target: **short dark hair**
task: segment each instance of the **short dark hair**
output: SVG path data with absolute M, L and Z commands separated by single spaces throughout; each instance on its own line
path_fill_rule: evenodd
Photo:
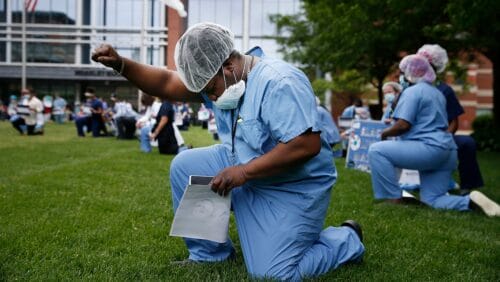
M 362 107 L 363 105 L 362 100 L 358 98 L 355 98 L 353 101 L 354 106 L 358 107 Z

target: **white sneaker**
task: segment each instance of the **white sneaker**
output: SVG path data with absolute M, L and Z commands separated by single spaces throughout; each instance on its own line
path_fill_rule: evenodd
M 487 197 L 482 193 L 478 191 L 472 191 L 469 195 L 471 201 L 481 208 L 486 215 L 490 217 L 499 216 L 500 216 L 500 206 L 496 203 Z

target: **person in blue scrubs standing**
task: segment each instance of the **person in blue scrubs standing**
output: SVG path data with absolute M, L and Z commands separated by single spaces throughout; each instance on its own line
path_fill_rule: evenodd
M 458 148 L 458 169 L 460 180 L 460 188 L 463 193 L 469 193 L 470 191 L 484 186 L 484 183 L 476 156 L 476 144 L 473 138 L 467 135 L 459 135 L 455 134 L 459 126 L 459 121 L 458 117 L 464 113 L 464 109 L 460 104 L 454 91 L 450 86 L 443 81 L 438 80 L 436 86 L 446 98 L 446 109 L 448 120 L 448 131 L 453 134 L 454 140 Z M 426 57 L 431 65 L 438 74 L 444 71 L 448 62 L 448 56 L 446 50 L 437 44 L 425 44 L 418 50 L 417 54 Z
M 336 171 L 332 161 L 332 152 L 328 143 L 320 137 L 320 128 L 314 95 L 307 77 L 298 69 L 280 60 L 268 58 L 260 48 L 254 48 L 244 55 L 234 49 L 234 36 L 227 28 L 211 23 L 201 23 L 191 27 L 177 42 L 174 55 L 177 71 L 155 68 L 120 57 L 112 47 L 105 45 L 95 49 L 92 59 L 116 70 L 145 92 L 171 100 L 200 102 L 213 100 L 218 132 L 222 144 L 188 150 L 177 155 L 171 164 L 170 175 L 174 210 L 176 209 L 187 185 L 190 175 L 214 175 L 211 185 L 213 191 L 223 196 L 230 194 L 242 250 L 247 269 L 252 277 L 298 281 L 305 277 L 317 276 L 338 267 L 344 263 L 361 261 L 364 251 L 361 229 L 358 224 L 352 220 L 344 222 L 340 227 L 328 227 L 322 230 L 329 203 L 332 186 L 336 179 Z M 235 251 L 231 241 L 220 243 L 204 240 L 185 238 L 190 260 L 196 262 L 222 261 L 234 256 Z
M 340 143 L 341 139 L 339 131 L 336 125 L 330 112 L 324 107 L 320 104 L 320 100 L 316 95 L 316 100 L 317 108 L 319 116 L 320 123 L 322 126 L 321 133 L 321 137 L 326 140 L 328 144 L 332 147 L 336 144 Z
M 435 78 L 435 73 L 425 57 L 418 55 L 408 55 L 401 61 L 399 67 L 402 73 L 400 85 L 408 86 L 401 94 L 393 115 L 395 121 L 394 125 L 384 130 L 381 135 L 382 141 L 371 145 L 369 149 L 369 160 L 372 171 L 372 182 L 375 199 L 385 199 L 390 202 L 397 203 L 402 203 L 402 191 L 398 184 L 396 173 L 396 168 L 402 168 L 418 170 L 420 175 L 420 201 L 434 208 L 464 211 L 479 208 L 489 216 L 500 216 L 500 206 L 478 191 L 474 191 L 465 196 L 448 195 L 448 181 L 452 172 L 456 167 L 457 159 L 456 146 L 451 134 L 447 131 L 448 125 L 446 111 L 446 102 L 444 97 L 437 88 L 432 85 Z M 401 140 L 385 140 L 389 137 L 400 136 Z

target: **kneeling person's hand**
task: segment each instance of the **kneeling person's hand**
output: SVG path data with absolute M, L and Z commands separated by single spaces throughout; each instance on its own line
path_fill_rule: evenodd
M 242 186 L 247 180 L 246 174 L 243 166 L 239 165 L 240 166 L 235 166 L 229 167 L 223 170 L 217 175 L 213 179 L 211 184 L 212 190 L 222 196 L 228 195 L 231 190 L 236 187 Z

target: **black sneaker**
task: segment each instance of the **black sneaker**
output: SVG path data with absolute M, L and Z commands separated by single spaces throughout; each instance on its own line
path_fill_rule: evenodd
M 363 238 L 362 229 L 360 225 L 356 221 L 352 220 L 346 220 L 340 225 L 343 226 L 348 227 L 354 230 L 361 242 L 363 242 Z

